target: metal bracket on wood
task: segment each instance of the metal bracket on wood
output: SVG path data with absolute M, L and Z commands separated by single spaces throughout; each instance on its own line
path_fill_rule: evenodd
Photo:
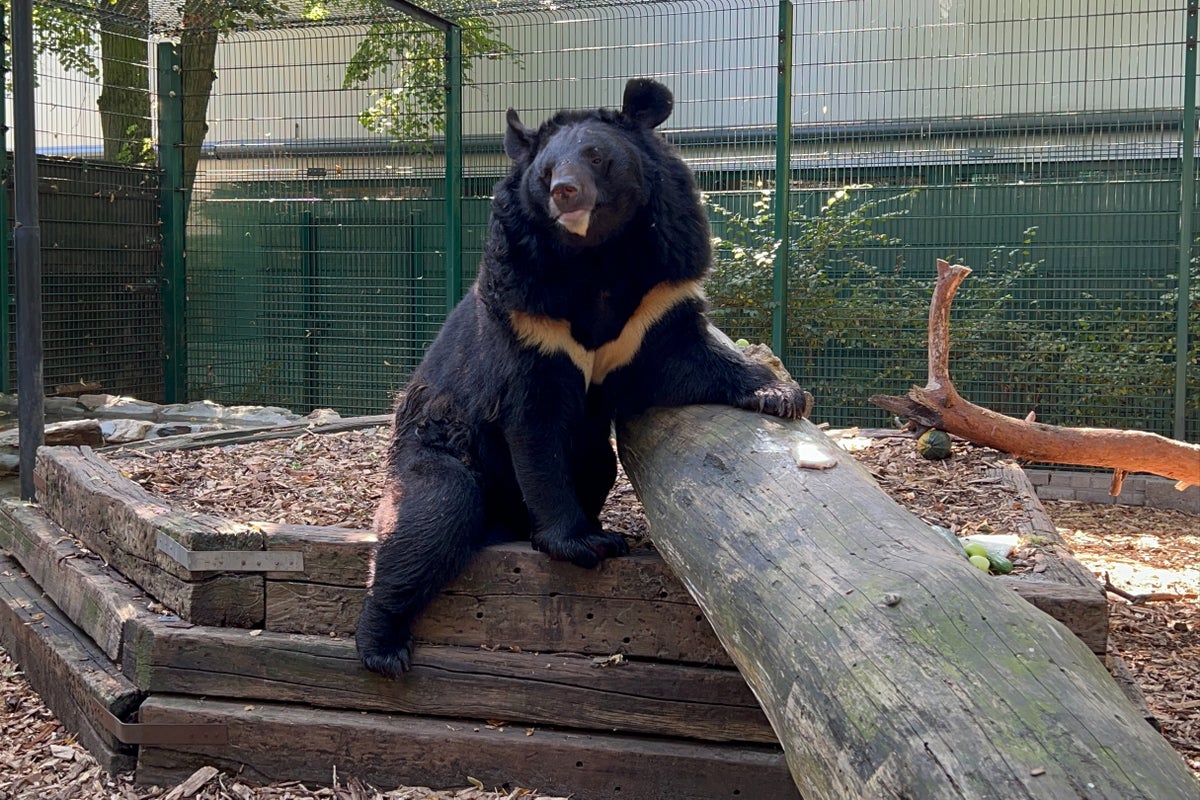
M 191 572 L 302 572 L 304 568 L 303 553 L 298 551 L 195 551 L 187 549 L 177 541 L 163 532 L 158 532 L 156 539 L 156 548 Z
M 101 728 L 123 744 L 157 746 L 176 745 L 227 745 L 229 740 L 227 723 L 131 723 L 123 722 L 98 700 L 94 700 L 98 712 L 94 718 Z

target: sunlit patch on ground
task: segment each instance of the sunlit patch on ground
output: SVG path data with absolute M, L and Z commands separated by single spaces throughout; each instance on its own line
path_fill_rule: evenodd
M 1180 511 L 1149 508 L 1135 508 L 1063 501 L 1045 502 L 1047 510 L 1078 560 L 1103 580 L 1106 573 L 1114 586 L 1132 594 L 1164 593 L 1178 595 L 1182 599 L 1200 598 L 1200 518 Z
M 1165 737 L 1177 748 L 1200 778 L 1200 517 L 1179 511 L 1050 500 L 1043 505 L 1080 562 L 1121 592 L 1140 599 L 1134 602 L 1110 593 L 1110 654 L 1119 655 L 1130 669 Z

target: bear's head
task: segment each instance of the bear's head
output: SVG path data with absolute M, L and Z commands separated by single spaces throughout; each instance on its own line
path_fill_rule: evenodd
M 621 231 L 649 200 L 648 169 L 654 166 L 645 162 L 646 137 L 672 113 L 673 94 L 661 84 L 649 79 L 632 79 L 626 85 L 621 110 L 561 111 L 535 131 L 525 127 L 514 110 L 508 109 L 504 146 L 519 176 L 521 200 L 528 212 L 547 226 L 556 229 L 567 244 L 588 246 L 602 243 Z

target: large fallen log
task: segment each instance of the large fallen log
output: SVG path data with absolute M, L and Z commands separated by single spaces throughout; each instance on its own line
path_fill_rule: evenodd
M 654 409 L 618 431 L 622 460 L 645 506 L 656 546 L 691 591 L 759 700 L 784 748 L 792 775 L 806 800 L 853 798 L 996 798 L 1192 800 L 1199 786 L 1181 758 L 1143 719 L 1088 648 L 1059 623 L 971 565 L 919 520 L 883 494 L 868 474 L 807 421 L 787 422 L 727 408 Z

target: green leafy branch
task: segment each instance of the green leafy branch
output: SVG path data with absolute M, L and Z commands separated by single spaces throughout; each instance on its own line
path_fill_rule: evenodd
M 368 130 L 400 141 L 421 142 L 445 131 L 445 109 L 446 91 L 444 38 L 441 32 L 410 18 L 399 17 L 373 22 L 348 63 L 342 88 L 356 88 L 383 83 L 387 88 L 369 88 L 370 105 L 359 114 L 359 122 Z M 467 14 L 468 4 L 457 0 L 429 3 L 430 10 L 454 18 L 461 31 L 462 63 L 462 83 L 467 84 L 474 66 L 481 60 L 518 59 L 515 50 L 500 39 L 496 28 L 488 19 Z

